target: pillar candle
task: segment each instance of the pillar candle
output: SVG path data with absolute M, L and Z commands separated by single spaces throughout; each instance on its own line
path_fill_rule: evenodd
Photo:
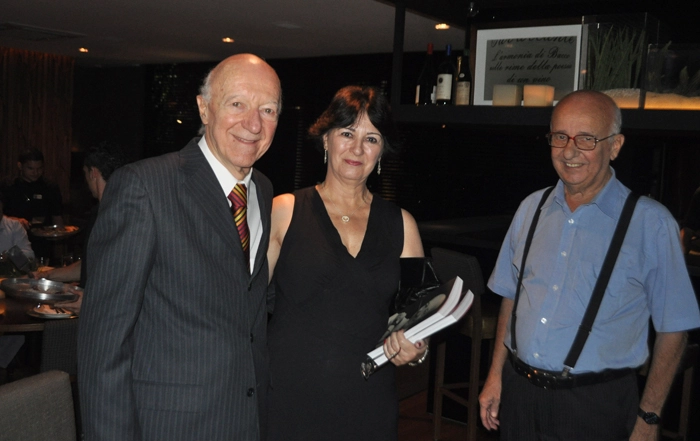
M 522 90 L 521 86 L 513 84 L 497 84 L 493 86 L 492 106 L 520 106 L 522 99 Z
M 523 93 L 523 106 L 552 106 L 554 94 L 554 87 L 547 85 L 525 85 Z

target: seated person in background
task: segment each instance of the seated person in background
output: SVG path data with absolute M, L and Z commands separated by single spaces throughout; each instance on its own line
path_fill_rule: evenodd
M 44 225 L 54 225 L 63 226 L 61 195 L 57 186 L 46 182 L 43 177 L 44 167 L 44 158 L 42 152 L 37 149 L 27 149 L 20 154 L 18 162 L 19 175 L 12 184 L 3 189 L 5 209 L 6 215 L 16 219 L 28 230 L 33 223 Z
M 84 160 L 83 170 L 88 187 L 91 193 L 98 201 L 91 211 L 88 221 L 84 229 L 84 242 L 86 246 L 91 232 L 97 217 L 99 205 L 108 179 L 114 171 L 125 163 L 123 152 L 119 145 L 108 142 L 103 142 L 97 146 L 89 149 Z M 82 260 L 77 261 L 68 266 L 53 269 L 46 271 L 39 271 L 34 273 L 35 278 L 44 278 L 56 281 L 65 282 L 80 281 L 79 286 L 84 287 L 86 280 L 87 253 L 85 252 Z
M 681 238 L 684 255 L 690 255 L 691 251 L 695 254 L 700 254 L 700 231 L 700 186 L 692 196 L 689 208 L 684 219 L 681 231 Z
M 26 232 L 19 221 L 7 217 L 3 215 L 3 204 L 0 197 L 0 252 L 3 252 L 11 248 L 16 245 L 20 248 L 27 258 L 33 259 L 35 257 Z

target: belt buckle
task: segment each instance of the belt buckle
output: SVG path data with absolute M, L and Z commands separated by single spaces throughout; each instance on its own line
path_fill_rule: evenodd
M 532 382 L 535 385 L 544 389 L 555 389 L 559 388 L 564 385 L 560 383 L 560 378 L 550 373 L 540 370 L 536 369 L 532 369 L 532 375 L 528 378 L 532 378 L 536 381 Z

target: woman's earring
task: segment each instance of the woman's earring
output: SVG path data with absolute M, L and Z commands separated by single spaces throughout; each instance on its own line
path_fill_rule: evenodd
M 324 164 L 328 163 L 327 162 L 328 156 L 328 150 L 324 149 Z
M 381 158 L 379 158 L 378 163 L 377 170 L 377 174 L 380 175 L 381 173 Z

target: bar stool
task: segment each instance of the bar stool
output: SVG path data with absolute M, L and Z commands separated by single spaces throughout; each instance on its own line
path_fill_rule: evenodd
M 463 406 L 467 407 L 467 440 L 476 440 L 477 422 L 479 415 L 479 407 L 478 398 L 480 383 L 481 349 L 483 340 L 491 340 L 492 345 L 495 338 L 498 318 L 498 306 L 487 303 L 482 303 L 481 295 L 486 291 L 483 278 L 478 260 L 473 256 L 454 251 L 441 248 L 432 248 L 431 252 L 434 268 L 440 280 L 448 280 L 456 276 L 462 278 L 465 286 L 474 293 L 474 302 L 467 316 L 457 324 L 459 333 L 471 338 L 471 354 L 469 370 L 469 381 L 460 383 L 445 383 L 445 371 L 446 341 L 439 342 L 437 350 L 433 412 L 434 426 L 434 439 L 439 441 L 441 432 L 443 397 L 450 398 Z M 468 389 L 467 399 L 454 392 L 455 389 Z

